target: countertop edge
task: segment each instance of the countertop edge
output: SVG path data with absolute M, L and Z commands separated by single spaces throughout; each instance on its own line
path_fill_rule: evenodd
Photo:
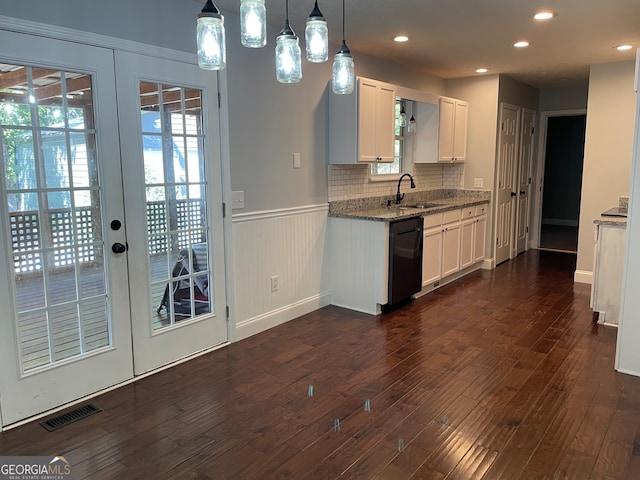
M 330 212 L 329 217 L 339 218 L 389 222 L 426 216 L 433 214 L 441 213 L 457 209 L 485 204 L 491 201 L 487 199 L 476 199 L 472 200 L 466 199 L 455 200 L 451 199 L 444 199 L 442 200 L 434 200 L 434 202 L 443 202 L 443 204 L 438 206 L 425 209 L 404 209 L 400 206 L 393 205 L 389 207 L 384 207 L 344 212 Z M 449 204 L 444 202 L 450 202 Z

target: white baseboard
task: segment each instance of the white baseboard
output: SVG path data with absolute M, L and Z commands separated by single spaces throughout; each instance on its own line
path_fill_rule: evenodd
M 639 372 L 632 370 L 616 368 L 614 369 L 620 373 L 621 373 L 638 377 L 640 377 L 640 372 Z
M 319 309 L 331 303 L 331 294 L 328 292 L 320 294 L 260 315 L 237 324 L 234 341 L 238 341 L 251 336 L 262 332 Z
M 485 258 L 482 263 L 480 268 L 486 270 L 493 270 L 495 267 L 495 260 L 492 258 Z
M 576 270 L 574 273 L 574 283 L 579 283 L 592 284 L 593 282 L 593 272 L 591 271 Z

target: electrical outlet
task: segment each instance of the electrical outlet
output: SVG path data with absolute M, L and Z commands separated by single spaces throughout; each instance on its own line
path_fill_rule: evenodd
M 474 178 L 474 187 L 477 188 L 483 188 L 483 178 Z
M 233 191 L 232 194 L 232 209 L 243 209 L 245 205 L 244 204 L 244 191 Z
M 271 292 L 274 293 L 278 291 L 279 287 L 279 277 L 276 275 L 275 275 L 271 277 Z

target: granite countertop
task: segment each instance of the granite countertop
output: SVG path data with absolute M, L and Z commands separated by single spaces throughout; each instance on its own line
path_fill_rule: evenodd
M 627 217 L 621 217 L 601 216 L 593 221 L 594 224 L 597 225 L 616 226 L 625 227 L 627 226 Z
M 456 209 L 489 203 L 491 192 L 484 190 L 432 190 L 421 192 L 408 192 L 400 205 L 393 204 L 386 206 L 390 197 L 378 197 L 330 202 L 329 216 L 334 217 L 380 221 L 393 221 L 424 216 Z M 420 203 L 437 203 L 438 206 L 423 209 L 413 208 L 407 208 L 406 206 Z
M 603 225 L 610 226 L 627 227 L 627 216 L 616 216 L 602 215 L 592 222 L 596 225 Z M 619 198 L 618 209 L 625 209 L 625 213 L 628 208 L 629 196 L 620 196 Z

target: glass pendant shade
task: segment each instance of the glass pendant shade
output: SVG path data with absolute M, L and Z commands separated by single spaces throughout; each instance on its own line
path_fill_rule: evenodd
M 242 0 L 240 8 L 241 38 L 241 44 L 246 47 L 251 48 L 260 48 L 265 46 L 267 42 L 266 37 L 266 10 L 264 0 Z
M 298 37 L 294 35 L 282 34 L 277 37 L 275 53 L 276 59 L 276 77 L 278 82 L 283 83 L 296 83 L 300 81 L 302 77 L 301 60 L 301 51 L 299 44 Z
M 335 94 L 350 94 L 353 92 L 355 85 L 355 69 L 353 59 L 348 49 L 346 49 L 346 52 L 343 51 L 346 46 L 343 42 L 343 48 L 335 55 L 332 70 L 332 89 Z
M 314 8 L 307 20 L 305 31 L 306 51 L 306 57 L 309 62 L 320 63 L 327 61 L 328 57 L 328 30 L 327 23 L 319 9 L 316 0 Z
M 226 44 L 225 37 L 224 18 L 219 12 L 211 0 L 207 0 L 205 6 L 197 19 L 197 54 L 199 67 L 206 70 L 220 70 L 225 68 L 226 64 Z
M 416 126 L 416 121 L 413 115 L 412 115 L 409 121 L 408 126 L 408 132 L 413 133 L 415 132 Z

